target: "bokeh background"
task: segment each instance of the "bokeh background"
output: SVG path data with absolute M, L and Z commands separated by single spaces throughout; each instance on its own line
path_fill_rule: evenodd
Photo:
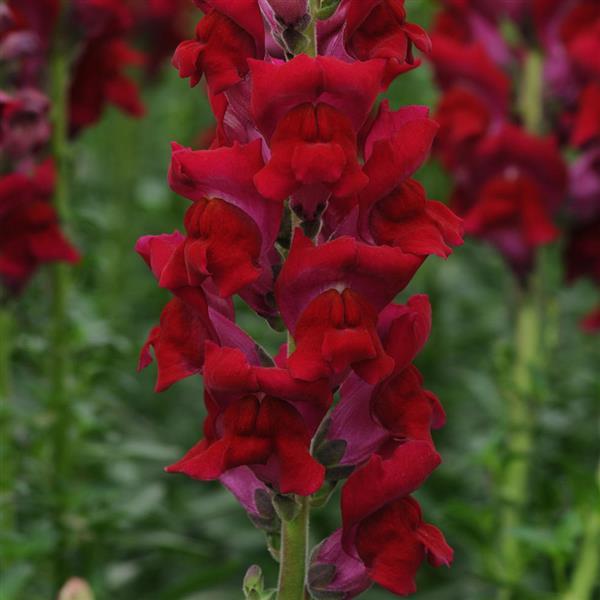
M 60 579 L 74 574 L 88 579 L 98 599 L 225 600 L 241 597 L 240 585 L 247 566 L 260 563 L 270 584 L 275 582 L 276 565 L 265 550 L 264 538 L 224 488 L 163 473 L 163 467 L 181 456 L 199 437 L 203 416 L 201 379 L 186 379 L 161 395 L 153 393 L 154 367 L 136 374 L 137 352 L 168 298 L 132 249 L 139 235 L 169 232 L 180 227 L 188 202 L 171 193 L 166 182 L 170 140 L 193 146 L 212 121 L 202 89 L 190 90 L 167 65 L 143 90 L 148 113 L 144 120 L 131 120 L 111 108 L 98 126 L 85 131 L 73 144 L 74 184 L 70 233 L 85 258 L 75 271 L 69 302 L 72 325 L 68 332 L 75 359 L 68 384 L 74 423 L 68 448 L 71 471 L 66 497 L 56 498 L 51 487 L 53 465 L 47 442 L 52 421 L 47 405 L 50 313 L 48 270 L 41 270 L 19 303 L 13 353 L 11 402 L 1 413 L 10 437 L 3 446 L 2 471 L 15 484 L 11 507 L 4 503 L 1 552 L 3 568 L 0 596 L 1 600 L 32 600 L 53 598 Z M 435 435 L 444 462 L 417 495 L 429 520 L 441 528 L 457 552 L 451 570 L 423 567 L 418 578 L 418 600 L 493 599 L 500 584 L 494 577 L 500 503 L 495 483 L 506 457 L 505 389 L 510 388 L 515 285 L 506 265 L 490 247 L 469 240 L 446 262 L 430 258 L 400 299 L 415 293 L 428 293 L 433 307 L 433 335 L 418 361 L 428 388 L 440 396 L 449 417 L 446 428 Z M 552 300 L 552 317 L 546 325 L 550 351 L 537 379 L 536 428 L 530 480 L 530 499 L 523 524 L 512 533 L 523 543 L 527 564 L 516 598 L 558 598 L 566 590 L 597 495 L 594 474 L 598 457 L 599 382 L 600 348 L 597 337 L 581 333 L 577 322 L 593 303 L 595 291 L 584 281 L 567 288 L 561 282 L 560 247 L 555 247 L 546 289 Z M 399 78 L 388 94 L 393 107 L 411 103 L 434 105 L 437 98 L 430 67 L 426 65 Z M 276 351 L 282 337 L 240 304 L 240 324 L 268 349 Z M 447 200 L 451 183 L 434 159 L 418 175 L 433 199 Z M 328 535 L 340 520 L 335 501 L 313 513 L 314 542 Z M 432 2 L 416 1 L 408 4 L 411 20 L 427 27 L 434 7 Z M 390 598 L 391 594 L 375 589 L 363 594 L 366 600 Z M 57 501 L 67 508 L 59 523 L 53 517 Z

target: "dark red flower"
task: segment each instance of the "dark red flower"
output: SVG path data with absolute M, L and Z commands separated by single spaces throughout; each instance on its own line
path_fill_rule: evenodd
M 208 340 L 220 345 L 232 345 L 243 349 L 247 356 L 251 357 L 255 362 L 259 361 L 256 346 L 252 340 L 233 322 L 234 314 L 231 300 L 220 298 L 212 281 L 203 281 L 201 285 L 189 285 L 188 279 L 180 282 L 174 282 L 171 290 L 177 297 L 166 305 L 161 316 L 160 325 L 152 329 L 141 352 L 139 366 L 140 370 L 146 367 L 152 362 L 151 348 L 153 348 L 158 365 L 158 375 L 156 391 L 163 391 L 179 380 L 201 372 L 204 364 L 204 344 Z M 141 237 L 136 246 L 136 250 L 152 270 L 156 278 L 160 280 L 177 251 L 185 242 L 185 238 L 179 232 L 171 235 L 149 236 Z
M 397 446 L 389 456 L 373 454 L 365 465 L 353 472 L 343 487 L 341 501 L 343 525 L 343 544 L 347 551 L 352 552 L 352 548 L 360 523 L 392 502 L 407 496 L 419 487 L 440 463 L 441 459 L 430 443 L 423 441 L 409 441 L 404 444 Z
M 352 474 L 342 489 L 342 515 L 343 521 L 342 546 L 347 553 L 362 560 L 370 578 L 392 592 L 403 595 L 415 592 L 414 576 L 426 555 L 433 567 L 451 563 L 453 552 L 438 529 L 423 522 L 419 505 L 408 495 L 420 486 L 439 463 L 439 456 L 428 442 L 411 441 L 397 447 L 389 457 L 385 458 L 377 454 L 373 455 L 367 464 Z
M 488 132 L 493 117 L 488 106 L 482 98 L 463 87 L 457 86 L 451 88 L 443 94 L 435 115 L 435 120 L 439 123 L 440 128 L 435 147 L 439 151 L 446 168 L 459 168 L 466 155 L 473 153 L 475 144 Z
M 378 60 L 349 64 L 331 57 L 320 56 L 312 58 L 302 54 L 285 63 L 272 63 L 254 60 L 249 60 L 252 82 L 252 115 L 258 128 L 269 142 L 281 119 L 295 107 L 308 103 L 315 105 L 322 103 L 327 104 L 346 116 L 350 121 L 355 132 L 359 131 L 366 119 L 381 88 L 381 79 L 385 62 Z
M 429 109 L 423 106 L 408 106 L 392 112 L 387 101 L 383 101 L 379 108 L 378 114 L 367 135 L 364 144 L 365 172 L 369 178 L 369 186 L 361 193 L 362 203 L 372 203 L 387 195 L 422 166 L 429 153 L 438 128 L 437 123 L 429 118 Z
M 271 159 L 262 171 L 255 176 L 256 187 L 262 195 L 273 200 L 281 200 L 302 190 L 304 196 L 310 196 L 303 204 L 304 213 L 308 216 L 313 215 L 319 203 L 327 200 L 330 194 L 338 198 L 344 198 L 359 192 L 369 182 L 357 160 L 357 139 L 350 120 L 342 113 L 327 104 L 319 103 L 318 105 L 304 104 L 296 107 L 280 120 L 270 141 Z
M 393 444 L 397 444 L 401 440 L 423 440 L 432 443 L 431 430 L 443 427 L 445 420 L 445 414 L 437 397 L 431 392 L 423 388 L 423 379 L 417 368 L 411 365 L 403 371 L 385 381 L 375 393 L 371 403 L 371 409 L 374 416 L 385 429 L 390 432 Z
M 165 390 L 178 381 L 201 372 L 204 362 L 204 344 L 207 339 L 218 340 L 217 335 L 208 315 L 208 310 L 204 311 L 195 309 L 178 298 L 174 298 L 164 308 L 160 318 L 160 325 L 151 330 L 141 351 L 138 370 L 146 368 L 153 361 L 150 349 L 154 350 L 158 368 L 158 374 L 155 391 L 160 392 Z
M 600 332 L 600 306 L 598 306 L 590 312 L 581 322 L 581 327 L 583 331 L 590 334 L 594 334 Z
M 161 273 L 159 284 L 168 289 L 175 289 L 186 286 L 201 286 L 207 277 L 211 277 L 223 297 L 229 297 L 256 280 L 261 274 L 258 264 L 261 247 L 261 234 L 255 222 L 238 208 L 220 199 L 203 199 L 194 203 L 187 211 L 185 221 L 187 236 L 177 248 L 170 260 Z
M 145 113 L 136 84 L 122 72 L 128 65 L 140 65 L 144 62 L 142 55 L 127 46 L 125 42 L 118 38 L 99 38 L 90 40 L 76 63 L 70 90 L 70 116 L 71 128 L 75 132 L 95 123 L 100 117 L 107 103 L 112 103 L 130 115 L 139 117 Z
M 575 119 L 571 136 L 571 143 L 575 146 L 582 146 L 593 140 L 600 139 L 600 82 L 594 82 L 585 87 L 580 96 L 578 104 L 578 110 Z
M 307 496 L 319 489 L 323 482 L 325 470 L 309 453 L 310 436 L 300 415 L 293 406 L 281 399 L 265 396 L 261 399 L 251 394 L 232 402 L 221 412 L 207 391 L 206 402 L 209 413 L 204 428 L 205 438 L 193 448 L 178 462 L 167 468 L 167 472 L 179 472 L 195 479 L 208 480 L 218 479 L 224 472 L 243 465 L 256 466 L 263 465 L 276 475 L 271 483 L 277 484 L 279 492 L 285 494 L 292 493 Z
M 509 176 L 492 178 L 481 189 L 477 202 L 465 216 L 465 230 L 469 234 L 486 239 L 496 246 L 519 273 L 530 268 L 534 249 L 541 245 L 548 244 L 557 238 L 560 232 L 553 223 L 548 208 L 544 203 L 542 196 L 543 192 L 534 180 L 526 176 L 518 176 L 514 178 Z
M 570 232 L 565 251 L 565 257 L 567 268 L 567 278 L 570 282 L 580 278 L 588 278 L 600 285 L 600 218 L 598 218 L 588 223 L 582 224 L 572 228 Z
M 511 86 L 509 78 L 496 64 L 490 57 L 485 48 L 480 43 L 461 44 L 454 39 L 443 36 L 435 36 L 431 55 L 431 59 L 434 67 L 436 78 L 441 88 L 445 90 L 450 89 L 458 85 L 474 94 L 484 102 L 492 115 L 504 116 L 508 113 Z
M 0 92 L 0 149 L 15 161 L 27 161 L 33 159 L 33 155 L 39 151 L 48 140 L 50 136 L 49 114 L 50 102 L 46 96 L 34 88 L 23 88 L 11 96 Z
M 422 380 L 411 363 L 425 344 L 431 328 L 431 310 L 427 296 L 412 296 L 406 305 L 389 304 L 379 316 L 377 331 L 386 354 L 394 359 L 394 371 L 389 377 L 377 385 L 370 385 L 355 375 L 350 375 L 341 386 L 340 401 L 333 411 L 327 436 L 328 440 L 344 440 L 346 446 L 340 465 L 361 465 L 376 451 L 388 453 L 401 442 L 411 439 L 422 439 L 431 442 L 430 429 L 444 426 L 444 412 L 436 398 L 422 387 Z M 409 420 L 413 415 L 419 420 L 413 424 Z
M 73 0 L 74 12 L 77 23 L 83 27 L 87 38 L 113 37 L 122 35 L 130 30 L 134 23 L 134 16 L 131 9 L 127 1 L 119 0 Z
M 575 4 L 562 23 L 560 29 L 561 38 L 566 47 L 568 53 L 573 65 L 581 75 L 587 78 L 600 78 L 600 67 L 596 58 L 600 52 L 600 5 L 594 0 L 582 0 Z
M 374 310 L 380 311 L 406 286 L 423 260 L 413 255 L 407 254 L 396 248 L 386 247 L 375 247 L 362 243 L 350 237 L 344 236 L 330 242 L 316 246 L 304 235 L 300 229 L 296 229 L 291 250 L 276 283 L 276 298 L 282 316 L 291 332 L 295 334 L 297 323 L 302 313 L 315 298 L 330 289 L 342 292 L 347 289 L 362 297 Z
M 400 248 L 403 252 L 423 256 L 434 254 L 446 258 L 452 251 L 451 245 L 462 245 L 462 221 L 444 204 L 426 199 L 424 187 L 418 182 L 410 179 L 404 182 L 391 193 L 374 204 L 369 213 L 369 228 L 372 236 L 377 244 L 383 244 Z
M 260 139 L 246 145 L 235 144 L 231 147 L 194 151 L 174 145 L 169 176 L 171 187 L 179 194 L 204 205 L 208 197 L 222 200 L 217 205 L 222 215 L 227 215 L 229 238 L 244 234 L 244 247 L 236 247 L 233 255 L 230 246 L 221 244 L 218 238 L 227 231 L 221 231 L 213 209 L 212 221 L 214 237 L 208 257 L 211 263 L 210 272 L 216 274 L 223 293 L 227 294 L 236 288 L 247 302 L 262 315 L 267 317 L 274 316 L 275 312 L 272 301 L 268 299 L 272 294 L 273 282 L 272 267 L 280 262 L 280 256 L 274 247 L 279 231 L 283 205 L 261 197 L 253 183 L 254 175 L 264 166 Z M 244 281 L 237 281 L 225 267 L 233 264 L 234 253 L 237 259 L 244 255 L 243 264 L 236 265 L 236 277 L 243 271 Z M 180 277 L 187 277 L 186 273 L 179 268 Z M 208 247 L 204 242 L 196 247 Z M 256 269 L 261 269 L 257 280 Z M 205 242 L 209 239 L 204 235 Z
M 59 220 L 53 207 L 49 202 L 54 188 L 54 170 L 51 161 L 45 161 L 31 176 L 15 173 L 0 178 L 0 276 L 4 284 L 14 293 L 20 292 L 40 265 L 57 261 L 74 263 L 79 260 L 79 255 L 60 230 Z
M 242 80 L 248 72 L 247 58 L 258 58 L 258 50 L 256 41 L 251 34 L 231 18 L 216 10 L 211 10 L 196 26 L 195 39 L 181 42 L 175 51 L 172 62 L 182 78 L 190 78 L 190 86 L 196 86 L 204 74 L 213 95 L 220 93 Z
M 428 53 L 431 49 L 431 42 L 426 32 L 420 26 L 406 22 L 406 13 L 403 0 L 349 0 L 347 16 L 344 30 L 345 48 L 351 56 L 362 61 L 378 58 L 386 59 L 387 63 L 384 85 L 388 85 L 397 75 L 419 65 L 421 61 L 416 61 L 413 55 L 413 45 L 423 52 Z
M 209 413 L 204 428 L 205 439 L 198 444 L 179 462 L 167 469 L 171 472 L 182 472 L 196 479 L 217 479 L 227 470 L 244 465 L 249 465 L 259 478 L 276 486 L 281 493 L 312 494 L 322 485 L 325 469 L 309 453 L 311 437 L 332 399 L 326 382 L 305 383 L 294 380 L 285 369 L 251 366 L 241 351 L 231 348 L 219 348 L 207 342 L 205 367 L 206 404 Z
M 453 550 L 447 543 L 441 531 L 434 526 L 423 521 L 419 504 L 411 496 L 396 500 L 360 522 L 356 536 L 356 551 L 366 566 L 369 577 L 378 584 L 396 594 L 404 596 L 416 592 L 415 576 L 422 562 L 427 558 L 430 564 L 435 567 L 451 564 L 453 557 Z
M 317 297 L 303 310 L 294 330 L 295 349 L 288 361 L 289 369 L 293 376 L 303 380 L 312 381 L 324 378 L 343 377 L 350 367 L 368 382 L 375 383 L 391 373 L 394 366 L 394 360 L 385 354 L 376 329 L 377 313 L 370 304 L 350 289 L 345 289 L 341 293 L 332 288 Z

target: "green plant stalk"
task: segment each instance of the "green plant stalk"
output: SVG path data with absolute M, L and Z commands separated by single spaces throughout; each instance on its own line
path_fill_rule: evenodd
M 67 535 L 64 516 L 68 493 L 69 437 L 71 429 L 72 413 L 67 386 L 70 365 L 69 346 L 68 294 L 71 283 L 70 267 L 65 264 L 54 264 L 52 268 L 52 303 L 49 362 L 50 389 L 49 394 L 49 406 L 52 416 L 51 443 L 52 447 L 51 466 L 53 475 L 52 479 L 53 519 L 58 538 L 54 559 L 54 574 L 56 586 L 60 586 L 68 576 L 66 559 Z M 70 192 L 70 174 L 68 136 L 68 101 L 69 67 L 68 47 L 64 20 L 67 1 L 61 2 L 61 13 L 56 28 L 51 51 L 49 70 L 50 95 L 52 103 L 52 129 L 51 148 L 56 167 L 56 178 L 54 198 L 54 206 L 64 226 L 69 216 Z
M 305 582 L 308 552 L 308 541 L 310 514 L 310 507 L 309 498 L 299 497 L 300 510 L 295 518 L 290 521 L 282 521 L 280 567 L 277 600 L 305 600 Z
M 0 462 L 0 496 L 1 500 L 0 513 L 0 526 L 4 532 L 12 531 L 14 524 L 14 503 L 13 499 L 14 485 L 14 472 L 12 438 L 10 393 L 11 395 L 10 367 L 12 350 L 13 322 L 13 316 L 8 306 L 0 306 Z
M 521 544 L 515 536 L 515 531 L 521 523 L 524 509 L 527 504 L 535 422 L 535 411 L 533 406 L 535 398 L 533 370 L 540 357 L 540 315 L 537 305 L 528 293 L 524 292 L 521 299 L 517 315 L 515 337 L 516 352 L 515 363 L 512 375 L 514 387 L 506 397 L 507 446 L 508 460 L 504 470 L 500 493 L 503 504 L 500 513 L 500 532 L 499 545 L 500 573 L 502 581 L 510 588 L 520 580 L 525 567 L 521 551 Z M 502 600 L 507 600 L 512 597 L 512 589 L 505 588 L 500 591 L 499 596 Z
M 518 107 L 525 126 L 531 133 L 538 134 L 542 134 L 543 124 L 543 58 L 540 52 L 531 50 L 528 55 L 523 68 L 524 69 L 518 103 Z
M 10 391 L 11 383 L 11 371 L 10 366 L 12 350 L 13 319 L 12 314 L 8 306 L 4 306 L 0 305 L 0 399 L 7 402 Z
M 291 521 L 282 520 L 281 537 L 280 565 L 277 594 L 277 600 L 306 600 L 305 584 L 307 568 L 310 520 L 310 499 L 305 497 L 297 497 L 297 501 L 300 507 L 297 516 Z M 320 0 L 310 0 L 311 21 L 306 31 L 309 41 L 305 53 L 313 57 L 317 55 L 317 34 L 316 27 L 317 19 L 316 15 L 320 5 Z M 299 220 L 291 210 L 291 225 L 290 242 L 292 239 L 295 228 L 299 225 Z M 288 356 L 294 350 L 294 341 L 290 331 L 287 336 L 288 346 Z
M 566 594 L 563 596 L 563 600 L 590 600 L 593 598 L 594 590 L 598 585 L 598 574 L 600 567 L 600 509 L 591 506 L 590 512 L 584 522 L 585 532 L 578 561 L 573 576 L 570 587 Z
M 311 20 L 304 34 L 308 37 L 308 43 L 304 52 L 309 56 L 315 57 L 318 53 L 317 40 L 317 12 L 319 9 L 321 4 L 321 0 L 309 0 L 309 4 L 311 13 Z
M 523 512 L 529 497 L 529 480 L 536 422 L 534 373 L 545 367 L 545 350 L 543 340 L 543 322 L 546 305 L 544 276 L 545 272 L 545 257 L 541 251 L 537 255 L 536 271 L 521 292 L 517 311 L 515 333 L 515 360 L 513 372 L 513 387 L 506 396 L 506 441 L 508 460 L 503 472 L 500 493 L 502 502 L 499 527 L 499 574 L 504 586 L 498 593 L 499 600 L 509 600 L 514 597 L 513 588 L 520 580 L 525 569 L 525 563 L 520 542 L 514 535 L 522 522 Z M 542 73 L 543 63 L 541 53 L 531 50 L 525 62 L 518 105 L 525 127 L 533 134 L 540 134 L 543 126 L 543 82 Z

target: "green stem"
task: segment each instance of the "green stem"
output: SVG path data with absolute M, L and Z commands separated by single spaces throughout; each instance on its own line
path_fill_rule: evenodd
M 305 600 L 306 596 L 305 583 L 307 569 L 310 514 L 310 499 L 306 497 L 297 497 L 300 509 L 296 517 L 289 521 L 282 520 L 281 535 L 280 565 L 277 596 L 277 600 Z M 310 38 L 305 53 L 313 57 L 317 55 L 317 11 L 320 7 L 320 0 L 310 0 L 311 22 L 307 28 L 306 35 Z M 299 220 L 291 210 L 291 230 L 290 241 L 292 240 L 295 227 L 299 224 Z M 288 334 L 288 356 L 294 349 L 294 341 L 290 331 Z
M 50 389 L 49 403 L 53 418 L 51 434 L 53 478 L 52 482 L 53 518 L 58 537 L 57 548 L 54 554 L 54 565 L 56 585 L 61 585 L 68 574 L 66 559 L 67 535 L 64 516 L 68 494 L 69 437 L 71 429 L 72 412 L 68 394 L 67 383 L 70 368 L 68 302 L 68 295 L 71 283 L 70 268 L 64 264 L 57 264 L 52 266 L 52 306 L 49 361 Z M 55 32 L 49 66 L 52 107 L 52 131 L 51 148 L 57 172 L 54 197 L 54 206 L 64 226 L 69 217 L 70 186 L 68 132 L 68 108 L 69 64 L 67 30 L 64 22 L 67 3 L 63 0 L 61 14 Z
M 11 349 L 13 330 L 13 317 L 9 308 L 0 306 L 0 462 L 0 525 L 3 531 L 10 532 L 14 526 L 14 476 L 12 426 L 12 411 L 10 401 L 11 388 L 10 375 Z
M 585 532 L 578 561 L 573 576 L 570 588 L 567 593 L 563 596 L 563 600 L 591 600 L 593 596 L 594 590 L 598 584 L 598 571 L 600 568 L 600 511 L 593 507 L 584 522 Z
M 0 306 L 0 398 L 4 401 L 8 401 L 11 386 L 10 377 L 10 366 L 12 350 L 11 343 L 12 345 L 13 322 L 12 313 L 8 307 Z
M 309 0 L 311 15 L 311 20 L 305 32 L 305 34 L 309 40 L 304 52 L 309 56 L 315 57 L 318 53 L 317 38 L 317 25 L 318 21 L 317 16 L 317 12 L 321 4 L 320 0 Z
M 303 497 L 298 499 L 300 509 L 297 516 L 291 521 L 282 521 L 282 528 L 279 581 L 278 586 L 277 600 L 305 600 L 305 583 L 308 549 L 308 539 L 310 515 L 310 504 L 308 498 Z
M 543 120 L 543 58 L 541 53 L 533 50 L 528 55 L 525 61 L 520 93 L 519 100 L 519 110 L 526 128 L 531 132 L 535 134 L 540 134 L 542 130 Z
M 524 293 L 518 310 L 515 335 L 516 353 L 513 375 L 513 383 L 514 387 L 506 397 L 507 422 L 506 427 L 506 442 L 508 457 L 503 474 L 503 479 L 500 491 L 503 504 L 500 513 L 500 528 L 499 551 L 500 573 L 502 581 L 511 588 L 520 581 L 525 566 L 521 551 L 521 544 L 514 535 L 522 520 L 523 509 L 527 505 L 535 420 L 534 402 L 535 398 L 534 381 L 534 370 L 540 357 L 540 335 L 541 327 L 539 310 L 532 294 Z M 499 598 L 506 600 L 512 597 L 512 589 L 502 589 L 499 594 Z
M 500 513 L 499 545 L 498 554 L 500 577 L 506 587 L 500 590 L 498 596 L 500 600 L 510 600 L 513 596 L 515 587 L 525 570 L 525 561 L 522 555 L 522 547 L 515 534 L 522 521 L 523 511 L 528 501 L 529 481 L 534 431 L 536 422 L 535 399 L 535 371 L 544 367 L 545 353 L 542 322 L 546 309 L 544 273 L 545 269 L 545 258 L 542 252 L 538 252 L 536 272 L 527 283 L 526 290 L 520 290 L 521 296 L 516 319 L 515 342 L 515 361 L 513 373 L 513 387 L 506 397 L 506 442 L 508 457 L 503 473 L 500 492 L 503 503 Z M 543 126 L 543 63 L 541 54 L 533 49 L 525 59 L 518 104 L 525 127 L 533 134 L 540 134 Z

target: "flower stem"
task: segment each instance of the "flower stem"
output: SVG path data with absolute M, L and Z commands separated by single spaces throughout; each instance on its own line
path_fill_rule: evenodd
M 525 60 L 519 100 L 519 110 L 525 126 L 531 133 L 538 134 L 542 133 L 543 119 L 543 58 L 540 52 L 531 50 Z
M 289 521 L 282 520 L 281 535 L 280 565 L 277 596 L 277 600 L 305 600 L 306 596 L 305 584 L 307 567 L 310 518 L 310 499 L 306 497 L 297 497 L 300 508 L 295 518 Z M 311 21 L 306 31 L 309 41 L 305 53 L 313 57 L 317 55 L 317 11 L 320 6 L 320 0 L 310 0 Z M 291 229 L 290 240 L 292 240 L 295 228 L 301 223 L 292 210 L 291 213 Z M 289 331 L 287 336 L 288 346 L 288 356 L 294 351 L 294 339 Z
M 61 586 L 67 575 L 66 555 L 67 535 L 64 516 L 68 493 L 69 436 L 71 429 L 72 414 L 67 387 L 70 360 L 69 351 L 69 323 L 67 309 L 70 280 L 70 269 L 67 265 L 59 263 L 52 266 L 52 306 L 49 363 L 50 387 L 49 406 L 53 416 L 51 433 L 52 455 L 52 473 L 53 519 L 58 538 L 57 546 L 54 556 L 54 574 L 57 586 Z M 56 178 L 54 198 L 54 205 L 63 226 L 69 215 L 70 184 L 68 136 L 68 108 L 69 62 L 66 32 L 64 22 L 67 3 L 63 0 L 61 14 L 56 27 L 50 59 L 50 94 L 52 102 L 52 131 L 51 148 L 56 167 Z
M 13 319 L 9 307 L 0 306 L 0 449 L 1 453 L 0 476 L 0 524 L 3 531 L 8 532 L 14 527 L 14 503 L 13 499 L 14 485 L 13 476 L 14 470 L 12 440 L 11 413 L 10 395 L 11 391 L 10 372 L 10 365 L 12 349 Z
M 600 510 L 595 507 L 591 507 L 584 521 L 585 532 L 578 561 L 573 576 L 570 588 L 563 597 L 563 600 L 591 600 L 595 588 L 598 584 L 598 571 L 600 567 Z
M 547 307 L 544 296 L 545 254 L 541 248 L 537 254 L 536 271 L 527 283 L 524 290 L 519 290 L 520 296 L 516 319 L 515 338 L 515 360 L 513 372 L 512 388 L 506 396 L 506 443 L 508 458 L 503 472 L 500 492 L 503 503 L 500 513 L 499 554 L 499 565 L 501 578 L 506 587 L 500 590 L 498 596 L 500 600 L 511 600 L 515 586 L 520 580 L 525 568 L 521 545 L 515 534 L 522 521 L 523 510 L 527 503 L 533 438 L 536 425 L 535 396 L 535 371 L 544 367 L 545 359 L 542 320 Z M 540 134 L 543 126 L 543 61 L 540 53 L 532 50 L 525 59 L 518 103 L 524 126 L 533 134 Z
M 311 20 L 305 32 L 309 40 L 308 44 L 304 52 L 309 56 L 314 57 L 318 55 L 317 36 L 317 25 L 318 21 L 317 16 L 317 12 L 320 7 L 321 1 L 319 0 L 309 0 L 311 15 Z
M 301 497 L 297 500 L 300 504 L 300 509 L 296 517 L 290 521 L 282 521 L 280 567 L 277 600 L 305 600 L 305 580 L 307 560 L 310 511 L 309 498 Z
M 500 514 L 499 560 L 502 580 L 511 587 L 519 581 L 525 565 L 521 553 L 521 544 L 515 536 L 515 531 L 521 523 L 523 510 L 527 502 L 535 419 L 533 404 L 535 398 L 534 379 L 534 369 L 540 357 L 540 313 L 532 294 L 524 292 L 520 304 L 517 315 L 515 337 L 516 353 L 513 374 L 513 388 L 506 396 L 506 443 L 508 458 L 504 470 L 500 492 L 503 505 Z M 506 600 L 512 597 L 512 589 L 502 589 L 499 594 L 499 598 Z

